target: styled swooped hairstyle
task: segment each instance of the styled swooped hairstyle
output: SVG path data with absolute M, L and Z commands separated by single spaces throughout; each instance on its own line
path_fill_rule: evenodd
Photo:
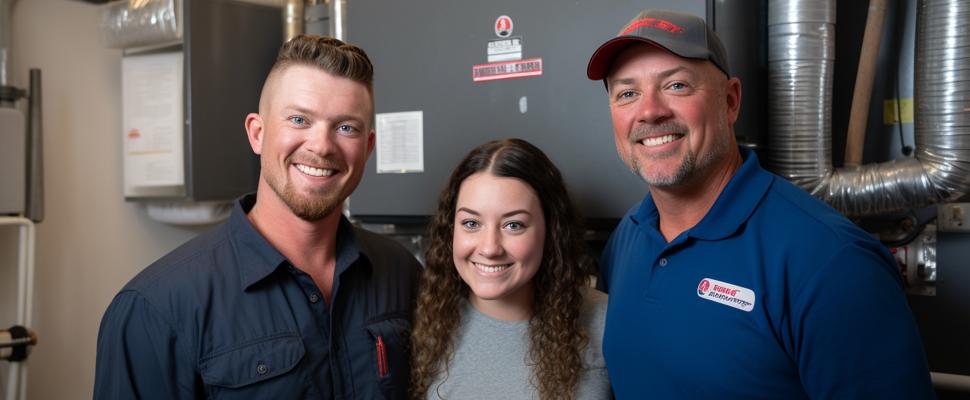
M 412 335 L 412 362 L 411 399 L 425 399 L 436 376 L 447 376 L 464 303 L 469 298 L 470 289 L 458 275 L 453 259 L 453 239 L 455 224 L 456 203 L 462 182 L 475 173 L 486 172 L 495 176 L 519 179 L 531 187 L 538 195 L 546 225 L 542 262 L 532 280 L 534 288 L 534 313 L 529 322 L 530 349 L 529 356 L 533 370 L 531 381 L 543 399 L 573 398 L 582 367 L 582 354 L 589 339 L 579 319 L 584 289 L 593 270 L 592 260 L 588 255 L 579 214 L 570 199 L 560 172 L 543 152 L 525 140 L 511 138 L 491 141 L 473 149 L 457 166 L 440 196 L 437 211 L 430 224 L 430 246 L 426 254 L 426 267 L 422 275 Z
M 369 58 L 363 49 L 335 38 L 324 36 L 302 34 L 294 37 L 283 44 L 278 52 L 276 60 L 264 82 L 268 82 L 288 67 L 294 65 L 302 65 L 315 67 L 327 73 L 337 77 L 346 78 L 364 85 L 370 95 L 373 111 L 373 82 L 374 68 Z M 264 83 L 263 92 L 271 85 Z M 265 93 L 259 98 L 262 104 Z
M 363 49 L 335 38 L 324 36 L 301 34 L 289 40 L 282 45 L 270 73 L 277 70 L 293 64 L 299 64 L 317 67 L 335 76 L 347 78 L 365 85 L 372 94 L 373 66 L 366 53 Z

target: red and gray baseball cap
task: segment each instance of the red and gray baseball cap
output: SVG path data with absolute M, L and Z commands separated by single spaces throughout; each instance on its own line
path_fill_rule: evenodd
M 605 42 L 594 52 L 589 61 L 587 75 L 590 80 L 602 80 L 607 76 L 615 60 L 626 48 L 635 43 L 646 43 L 661 47 L 676 55 L 686 58 L 709 60 L 730 78 L 727 55 L 719 38 L 707 25 L 703 19 L 694 15 L 671 11 L 647 9 L 641 12 L 622 29 L 617 36 Z

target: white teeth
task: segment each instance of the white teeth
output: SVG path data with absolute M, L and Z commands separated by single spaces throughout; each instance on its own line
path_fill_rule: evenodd
M 335 171 L 331 169 L 324 169 L 312 167 L 300 164 L 296 164 L 296 168 L 305 174 L 318 177 L 329 176 L 333 175 Z
M 671 142 L 677 139 L 680 135 L 670 134 L 671 135 L 666 135 L 658 137 L 646 138 L 640 141 L 640 143 L 646 146 L 655 146 L 660 145 Z
M 493 273 L 501 271 L 511 267 L 511 264 L 505 264 L 492 266 L 490 265 L 482 264 L 473 262 L 477 269 L 487 273 Z

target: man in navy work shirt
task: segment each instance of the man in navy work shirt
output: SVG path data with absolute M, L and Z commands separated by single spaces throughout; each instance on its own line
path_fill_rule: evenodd
M 99 334 L 94 398 L 103 399 L 191 399 L 212 397 L 238 399 L 362 399 L 405 398 L 409 376 L 407 344 L 420 266 L 410 253 L 395 242 L 352 226 L 340 212 L 342 203 L 357 186 L 375 142 L 373 126 L 372 65 L 363 50 L 329 37 L 299 36 L 284 44 L 262 90 L 258 112 L 246 116 L 245 127 L 252 150 L 261 156 L 261 173 L 256 194 L 241 198 L 226 223 L 176 249 L 144 270 L 122 289 L 104 314 Z
M 891 257 L 884 247 L 835 211 L 783 179 L 763 170 L 752 152 L 736 145 L 733 127 L 740 109 L 740 81 L 728 73 L 727 57 L 717 35 L 697 16 L 647 9 L 592 54 L 587 73 L 591 80 L 605 80 L 618 153 L 627 165 L 648 184 L 649 194 L 625 215 L 604 250 L 599 286 L 610 294 L 603 350 L 614 391 L 619 399 L 663 398 L 781 399 L 834 398 L 922 399 L 934 397 L 923 348 Z

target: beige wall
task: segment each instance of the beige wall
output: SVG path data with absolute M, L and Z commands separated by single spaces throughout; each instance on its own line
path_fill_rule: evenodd
M 101 316 L 113 296 L 127 281 L 148 264 L 196 234 L 199 230 L 171 227 L 148 219 L 143 207 L 123 201 L 121 161 L 120 51 L 100 45 L 98 29 L 100 15 L 98 6 L 72 0 L 19 0 L 13 7 L 13 83 L 21 87 L 27 86 L 28 69 L 34 66 L 43 70 L 43 111 L 46 194 L 46 218 L 37 228 L 36 253 L 36 293 L 33 319 L 40 341 L 29 361 L 28 398 L 33 399 L 90 399 L 93 389 L 97 330 Z M 13 323 L 13 297 L 5 290 L 12 290 L 13 271 L 16 260 L 15 230 L 0 229 L 0 304 L 0 330 Z M 6 385 L 6 374 L 0 365 L 0 385 Z

